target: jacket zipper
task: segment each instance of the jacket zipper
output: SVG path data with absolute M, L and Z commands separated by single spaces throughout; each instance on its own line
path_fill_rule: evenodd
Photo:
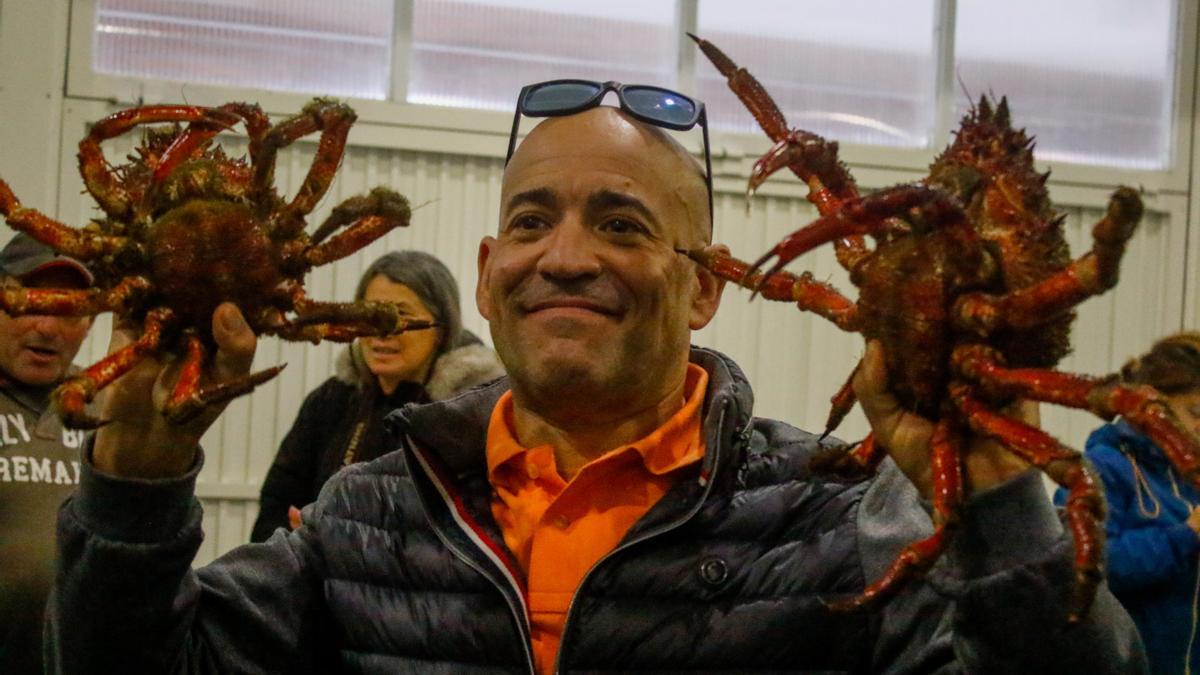
M 674 521 L 644 533 L 639 537 L 623 544 L 614 549 L 594 563 L 581 579 L 569 603 L 561 634 L 564 639 L 567 635 L 571 617 L 579 593 L 595 570 L 607 560 L 620 552 L 678 527 L 690 520 L 700 509 L 706 501 L 712 489 L 712 481 L 710 476 L 705 476 L 702 472 L 700 480 L 704 481 L 704 490 L 700 497 L 688 511 Z M 730 401 L 727 398 L 720 414 L 715 435 L 718 442 L 714 455 L 721 451 L 720 441 Z M 565 644 L 564 640 L 560 642 L 555 664 L 554 673 L 560 673 Z M 718 465 L 715 455 L 712 466 Z
M 516 604 L 509 593 L 505 593 L 504 587 L 489 573 L 449 539 L 442 531 L 433 518 L 429 518 L 427 509 L 427 518 L 433 532 L 448 550 L 469 567 L 493 584 L 505 599 L 521 633 L 523 650 L 525 654 L 529 675 L 536 675 L 531 647 L 531 629 L 527 613 L 522 611 Z M 436 484 L 441 484 L 437 477 L 430 475 L 430 471 L 425 468 L 424 463 L 418 460 L 425 475 Z M 415 455 L 419 453 L 415 448 L 415 443 L 405 434 L 405 442 L 409 447 L 409 451 Z M 523 596 L 519 587 L 509 585 L 509 589 L 519 596 Z M 454 510 L 453 504 L 446 504 L 449 509 Z M 482 538 L 483 533 L 474 533 Z

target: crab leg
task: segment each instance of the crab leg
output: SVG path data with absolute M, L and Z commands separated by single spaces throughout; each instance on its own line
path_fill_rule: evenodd
M 0 214 L 4 215 L 8 224 L 16 230 L 25 232 L 37 240 L 66 255 L 82 260 L 90 260 L 114 253 L 126 245 L 128 240 L 123 237 L 109 236 L 78 230 L 51 218 L 35 210 L 23 208 L 6 182 L 0 179 Z
M 830 215 L 847 201 L 859 197 L 857 187 L 845 166 L 840 161 L 837 154 L 838 144 L 807 131 L 795 130 L 776 142 L 753 166 L 747 188 L 748 196 L 752 196 L 769 177 L 783 168 L 789 168 L 809 186 L 808 200 L 816 206 L 820 215 Z
M 816 205 L 821 215 L 828 215 L 837 210 L 846 200 L 859 198 L 859 194 L 854 180 L 837 156 L 837 144 L 810 132 L 789 129 L 784 115 L 767 91 L 751 73 L 740 67 L 712 43 L 689 33 L 689 35 L 722 76 L 726 77 L 729 88 L 744 104 L 774 145 L 755 165 L 751 181 L 751 191 L 757 188 L 771 174 L 785 167 L 810 186 L 809 201 Z
M 771 140 L 776 141 L 783 140 L 790 132 L 785 118 L 778 106 L 758 80 L 746 70 L 740 67 L 712 43 L 688 32 L 689 37 L 693 40 L 722 76 L 726 77 L 729 88 L 739 98 Z
M 255 162 L 255 188 L 265 192 L 271 191 L 276 157 L 279 149 L 310 133 L 321 131 L 317 152 L 302 185 L 290 204 L 283 208 L 275 223 L 283 229 L 284 237 L 304 227 L 303 216 L 312 211 L 328 189 L 340 162 L 350 128 L 357 116 L 349 106 L 327 99 L 317 99 L 305 106 L 301 112 L 271 128 L 264 137 L 261 151 Z
M 854 379 L 861 367 L 861 360 L 855 367 L 840 388 L 831 399 L 831 407 L 822 437 L 826 437 L 835 430 L 857 401 L 852 385 Z
M 403 219 L 388 214 L 364 216 L 344 231 L 322 243 L 304 248 L 302 255 L 303 264 L 309 267 L 319 266 L 343 258 L 356 252 L 394 229 L 408 224 L 407 218 Z
M 1111 196 L 1106 215 L 1093 228 L 1093 247 L 1091 251 L 1062 270 L 1031 286 L 1000 296 L 975 293 L 965 295 L 956 302 L 953 313 L 957 327 L 982 335 L 989 335 L 1008 328 L 1024 329 L 1040 325 L 1070 309 L 1088 297 L 1105 292 L 1117 283 L 1120 263 L 1126 244 L 1141 219 L 1143 207 L 1139 194 L 1131 188 L 1121 187 Z
M 305 341 L 317 344 L 324 340 L 342 343 L 348 343 L 365 336 L 374 335 L 374 331 L 363 327 L 353 329 L 349 327 L 325 323 L 305 326 L 299 326 L 288 324 L 272 331 L 283 339 L 291 341 Z
M 109 311 L 119 312 L 128 306 L 132 299 L 152 288 L 148 279 L 142 277 L 130 277 L 123 280 L 116 286 L 106 291 L 98 289 L 72 289 L 28 288 L 17 286 L 9 286 L 0 290 L 0 309 L 11 315 L 37 314 L 55 316 L 74 316 L 93 315 Z
M 334 342 L 347 343 L 363 337 L 379 336 L 379 329 L 369 325 L 348 325 L 329 323 L 321 323 L 306 325 L 298 325 L 289 323 L 272 330 L 273 333 L 286 340 L 295 341 L 305 341 L 317 344 L 324 340 Z
M 189 122 L 200 123 L 200 128 L 213 129 L 213 134 L 222 129 L 232 127 L 238 120 L 237 116 L 224 110 L 193 106 L 159 105 L 122 110 L 95 123 L 86 137 L 80 142 L 78 157 L 80 170 L 86 188 L 107 215 L 115 219 L 121 219 L 129 215 L 133 200 L 105 159 L 100 146 L 103 141 L 125 133 L 137 125 L 167 122 Z M 179 145 L 189 134 L 184 134 L 174 145 Z M 181 148 L 174 153 L 183 153 L 185 149 Z
M 263 140 L 271 125 L 268 118 L 259 105 L 250 103 L 238 102 L 231 102 L 221 106 L 217 109 L 234 114 L 243 119 L 248 135 L 248 153 L 253 163 L 257 163 L 257 156 L 261 152 Z
M 936 424 L 931 440 L 931 462 L 933 485 L 932 492 L 934 532 L 928 537 L 905 547 L 881 578 L 870 584 L 859 596 L 828 604 L 834 610 L 851 610 L 871 606 L 895 595 L 908 580 L 927 571 L 942 554 L 960 522 L 959 513 L 963 499 L 961 451 L 962 447 L 961 438 L 953 432 L 949 421 L 944 417 Z
M 186 335 L 187 351 L 177 382 L 171 397 L 163 409 L 163 414 L 169 423 L 177 425 L 188 422 L 209 406 L 227 401 L 250 392 L 257 386 L 270 380 L 283 370 L 286 365 L 280 365 L 240 377 L 234 380 L 204 388 L 200 386 L 202 367 L 207 355 L 201 339 L 193 333 Z
M 403 314 L 400 307 L 394 303 L 375 301 L 361 301 L 346 303 L 313 301 L 307 298 L 303 288 L 297 285 L 293 290 L 292 299 L 298 317 L 288 322 L 296 326 L 323 324 L 346 324 L 345 328 L 356 332 L 361 331 L 360 335 L 387 335 L 412 330 L 418 330 L 436 327 L 436 323 L 430 321 L 410 319 Z
M 1179 421 L 1161 394 L 1149 387 L 1123 385 L 1114 377 L 1102 379 L 1042 369 L 1009 369 L 1000 365 L 998 357 L 984 346 L 968 346 L 954 350 L 953 363 L 960 373 L 979 382 L 982 388 L 992 388 L 1003 393 L 1089 411 L 1105 419 L 1120 415 L 1155 441 L 1175 467 L 1194 484 L 1200 485 L 1200 440 Z
M 821 245 L 852 234 L 875 234 L 889 227 L 888 219 L 897 216 L 918 217 L 926 222 L 940 224 L 964 239 L 975 239 L 977 235 L 961 208 L 941 192 L 919 185 L 904 185 L 848 202 L 835 213 L 821 217 L 785 238 L 751 265 L 746 274 L 755 274 L 769 258 L 777 256 L 779 261 L 765 274 L 768 278 L 778 272 L 793 259 Z M 978 245 L 972 246 L 968 244 L 961 248 L 965 251 L 979 250 Z
M 951 387 L 951 396 L 975 432 L 994 438 L 1015 454 L 1039 468 L 1058 484 L 1068 489 L 1066 513 L 1075 544 L 1074 568 L 1076 577 L 1069 619 L 1074 623 L 1090 607 L 1099 581 L 1103 578 L 1102 565 L 1105 543 L 1105 502 L 1095 472 L 1079 453 L 1061 444 L 1044 431 L 997 413 L 972 396 L 969 387 L 960 383 Z
M 342 258 L 359 250 L 397 227 L 406 227 L 410 224 L 411 210 L 406 198 L 390 189 L 376 186 L 369 194 L 351 198 L 338 205 L 314 234 L 311 243 L 305 244 L 298 239 L 295 246 L 291 246 L 283 253 L 283 266 L 287 269 L 301 271 Z M 327 241 L 322 241 L 332 232 L 349 223 L 345 230 Z
M 158 185 L 182 162 L 189 158 L 221 131 L 233 125 L 228 121 L 235 118 L 225 118 L 221 123 L 215 124 L 208 120 L 193 122 L 184 133 L 180 134 L 160 158 L 153 175 L 153 184 Z M 249 138 L 249 153 L 252 160 L 261 148 L 262 139 L 269 126 L 269 121 L 258 105 L 244 103 L 227 103 L 214 110 L 214 114 L 227 113 L 243 120 L 246 126 Z
M 781 271 L 764 278 L 763 274 L 750 271 L 750 264 L 710 249 L 695 249 L 690 251 L 681 251 L 693 260 L 719 277 L 760 293 L 767 299 L 796 303 L 799 309 L 816 313 L 848 332 L 859 331 L 857 307 L 830 285 L 817 281 L 807 272 L 798 276 Z
M 79 429 L 93 429 L 107 423 L 88 414 L 84 407 L 95 398 L 96 393 L 130 370 L 144 357 L 159 347 L 164 329 L 175 321 L 175 315 L 170 309 L 157 308 L 147 314 L 141 336 L 134 342 L 107 356 L 81 373 L 68 379 L 52 392 L 52 400 L 67 427 Z
M 772 174 L 786 166 L 809 186 L 808 200 L 816 206 L 820 215 L 831 215 L 846 201 L 860 197 L 856 184 L 846 167 L 838 158 L 838 145 L 810 132 L 789 129 L 781 110 L 754 76 L 736 64 L 712 43 L 689 33 L 700 49 L 726 80 L 731 91 L 739 98 L 775 145 L 754 166 L 748 188 L 748 198 Z M 839 261 L 847 270 L 867 252 L 861 236 L 851 235 L 834 243 Z
M 408 200 L 403 196 L 388 188 L 380 186 L 375 188 L 367 194 L 349 198 L 334 208 L 329 216 L 317 229 L 310 238 L 313 245 L 319 244 L 337 229 L 347 225 L 353 227 L 353 223 L 368 216 L 380 216 L 397 221 L 397 227 L 409 226 L 411 211 Z
M 874 475 L 879 465 L 887 456 L 886 449 L 877 443 L 873 432 L 856 445 L 839 447 L 832 447 L 818 451 L 809 462 L 809 469 L 816 473 L 832 474 L 850 478 L 864 478 Z
M 196 334 L 188 332 L 185 339 L 187 349 L 173 393 L 164 409 L 169 420 L 172 413 L 178 414 L 184 405 L 192 400 L 192 396 L 199 388 L 200 377 L 205 355 L 205 350 L 202 342 Z
M 324 340 L 344 343 L 353 341 L 361 337 L 378 336 L 380 332 L 379 328 L 370 324 L 320 323 L 298 325 L 287 319 L 283 312 L 277 309 L 268 309 L 263 311 L 257 324 L 262 327 L 263 333 L 276 335 L 286 340 L 295 341 L 306 341 L 317 344 Z
M 322 339 L 347 342 L 359 337 L 388 335 L 411 330 L 418 330 L 436 327 L 436 323 L 423 320 L 412 320 L 405 317 L 395 303 L 372 301 L 360 301 L 347 303 L 311 301 L 302 286 L 295 283 L 282 285 L 278 290 L 286 295 L 288 301 L 298 315 L 295 319 L 288 319 L 280 309 L 270 308 L 263 311 L 258 322 L 264 329 L 287 339 L 311 341 L 315 344 Z

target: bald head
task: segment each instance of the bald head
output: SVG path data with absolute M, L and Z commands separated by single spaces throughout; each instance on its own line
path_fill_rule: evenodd
M 575 115 L 547 118 L 538 125 L 516 149 L 505 171 L 505 194 L 509 193 L 510 179 L 538 166 L 569 159 L 582 168 L 610 167 L 615 171 L 644 175 L 666 199 L 676 202 L 688 213 L 687 227 L 679 227 L 681 243 L 690 248 L 710 242 L 711 219 L 708 212 L 709 198 L 704 169 L 682 145 L 663 129 L 637 120 L 615 107 L 599 106 Z

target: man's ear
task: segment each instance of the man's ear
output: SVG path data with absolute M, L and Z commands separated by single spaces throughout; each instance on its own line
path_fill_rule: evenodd
M 698 286 L 698 290 L 692 300 L 689 322 L 689 327 L 693 330 L 703 329 L 712 319 L 718 309 L 726 281 L 697 263 L 695 267 Z M 730 249 L 724 244 L 709 245 L 706 250 L 725 255 L 730 255 Z
M 497 240 L 491 236 L 486 236 L 480 241 L 477 259 L 477 266 L 478 276 L 475 294 L 478 311 L 486 320 L 491 320 L 492 316 L 489 291 L 490 277 L 489 271 L 487 266 L 493 247 L 497 244 Z

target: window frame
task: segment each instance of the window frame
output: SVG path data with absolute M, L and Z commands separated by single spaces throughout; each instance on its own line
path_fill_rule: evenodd
M 511 113 L 405 103 L 407 68 L 412 37 L 413 6 L 410 0 L 395 0 L 391 88 L 387 100 L 347 99 L 360 115 L 353 142 L 414 150 L 502 157 L 511 119 Z M 72 0 L 65 95 L 127 104 L 187 101 L 197 105 L 216 105 L 231 100 L 256 100 L 269 114 L 282 116 L 294 113 L 314 95 L 105 75 L 92 72 L 92 36 L 97 0 Z M 1192 118 L 1195 106 L 1198 34 L 1200 30 L 1200 3 L 1178 0 L 1172 111 L 1172 153 L 1164 170 L 1144 170 L 1059 162 L 1038 165 L 1041 170 L 1053 169 L 1052 182 L 1067 185 L 1139 184 L 1147 193 L 1188 193 L 1190 179 L 1190 149 L 1197 131 Z M 937 62 L 935 133 L 932 148 L 916 149 L 846 143 L 841 146 L 841 159 L 852 166 L 882 169 L 911 180 L 923 176 L 933 156 L 947 144 L 950 132 L 957 124 L 953 111 L 956 83 L 954 75 L 954 22 L 958 0 L 936 0 L 934 36 Z M 715 186 L 731 186 L 748 174 L 753 161 L 770 146 L 762 134 L 714 132 L 711 140 Z M 685 33 L 696 30 L 699 0 L 675 0 L 678 45 L 675 82 L 660 84 L 686 91 L 694 88 L 693 70 L 698 54 Z

